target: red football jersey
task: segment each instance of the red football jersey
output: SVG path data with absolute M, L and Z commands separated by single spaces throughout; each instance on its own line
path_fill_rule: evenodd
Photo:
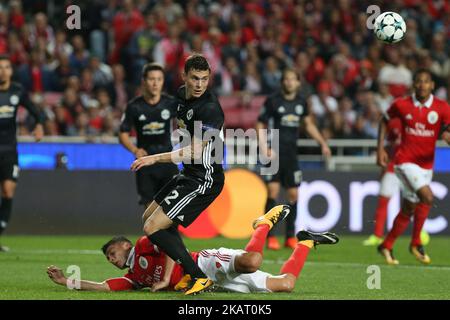
M 450 123 L 450 107 L 446 102 L 431 95 L 429 99 L 422 105 L 414 96 L 412 96 L 395 100 L 387 112 L 389 119 L 400 118 L 402 126 L 401 142 L 397 149 L 394 159 L 395 164 L 410 163 L 414 163 L 425 169 L 433 169 L 435 150 L 435 144 L 440 132 L 442 126 L 448 126 Z
M 137 289 L 145 287 L 151 287 L 155 283 L 163 279 L 164 275 L 166 260 L 166 255 L 144 235 L 137 241 L 129 259 L 131 263 L 128 273 L 124 277 L 106 280 L 111 290 L 113 291 Z M 181 265 L 175 264 L 170 280 L 169 289 L 173 289 L 175 285 L 179 282 L 184 274 L 183 269 Z M 197 253 L 192 253 L 193 258 L 196 259 Z
M 402 124 L 401 120 L 398 118 L 393 118 L 388 121 L 387 126 L 387 132 L 386 137 L 387 143 L 386 148 L 390 158 L 393 159 L 397 149 L 401 142 Z

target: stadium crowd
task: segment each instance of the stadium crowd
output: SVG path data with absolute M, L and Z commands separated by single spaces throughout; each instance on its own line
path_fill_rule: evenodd
M 436 84 L 436 96 L 450 100 L 450 3 L 444 0 L 342 0 L 336 1 L 314 0 L 188 0 L 184 1 L 164 0 L 95 0 L 89 1 L 11 0 L 0 2 L 0 54 L 8 55 L 14 64 L 16 80 L 26 87 L 34 101 L 47 115 L 45 130 L 47 135 L 77 136 L 113 136 L 117 134 L 121 116 L 128 100 L 139 92 L 140 74 L 143 65 L 151 60 L 160 63 L 166 68 L 166 91 L 173 94 L 182 81 L 180 75 L 185 58 L 193 52 L 199 52 L 206 56 L 212 67 L 212 88 L 222 97 L 226 116 L 247 109 L 255 97 L 271 94 L 280 88 L 281 69 L 288 66 L 295 68 L 302 80 L 302 94 L 309 97 L 309 106 L 325 138 L 376 138 L 379 114 L 388 107 L 393 98 L 405 94 L 412 81 L 412 74 L 419 66 L 432 69 Z M 406 38 L 396 45 L 385 45 L 376 39 L 367 25 L 367 6 L 377 4 L 382 10 L 399 12 L 407 22 Z M 70 3 L 81 6 L 81 30 L 67 30 L 65 20 L 68 16 L 64 10 Z M 30 121 L 24 109 L 18 115 L 20 135 L 29 134 Z M 229 107 L 227 101 L 239 101 Z

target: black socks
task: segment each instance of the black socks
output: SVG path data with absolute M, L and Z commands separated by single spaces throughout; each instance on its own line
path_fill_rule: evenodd
M 2 197 L 1 199 L 0 210 L 0 236 L 6 228 L 9 222 L 11 214 L 12 208 L 12 198 L 6 198 Z
M 194 278 L 206 278 L 206 276 L 198 266 L 193 259 L 183 243 L 181 238 L 176 227 L 172 226 L 169 228 L 164 230 L 160 230 L 148 236 L 151 242 L 155 244 L 159 247 L 171 258 L 177 263 L 182 265 L 184 269 L 185 273 L 190 275 Z

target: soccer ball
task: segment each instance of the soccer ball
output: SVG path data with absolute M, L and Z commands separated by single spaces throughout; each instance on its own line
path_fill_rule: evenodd
M 405 35 L 406 31 L 406 24 L 403 18 L 398 14 L 394 12 L 384 12 L 378 16 L 375 20 L 374 25 L 374 31 L 377 38 L 382 41 L 388 43 L 396 43 L 403 39 Z

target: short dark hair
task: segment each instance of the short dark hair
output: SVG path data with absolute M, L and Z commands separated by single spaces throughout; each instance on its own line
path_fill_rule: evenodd
M 2 55 L 4 54 L 0 55 L 0 61 L 6 60 L 10 62 L 11 64 L 11 60 L 9 56 L 7 55 Z
M 433 76 L 432 72 L 428 69 L 424 68 L 418 68 L 414 73 L 413 78 L 413 82 L 415 82 L 420 74 L 428 74 L 432 81 L 433 81 Z
M 147 76 L 149 72 L 154 71 L 161 71 L 163 74 L 164 76 L 164 70 L 163 66 L 157 63 L 153 62 L 151 63 L 149 63 L 145 64 L 142 70 L 142 79 L 146 79 Z
M 186 60 L 184 68 L 184 71 L 186 74 L 191 70 L 207 71 L 211 72 L 211 69 L 209 64 L 207 60 L 203 55 L 199 54 L 191 54 Z
M 132 243 L 129 239 L 124 236 L 115 236 L 105 244 L 103 245 L 101 249 L 104 254 L 106 255 L 106 252 L 110 246 L 115 244 L 120 243 L 126 242 L 132 244 Z

